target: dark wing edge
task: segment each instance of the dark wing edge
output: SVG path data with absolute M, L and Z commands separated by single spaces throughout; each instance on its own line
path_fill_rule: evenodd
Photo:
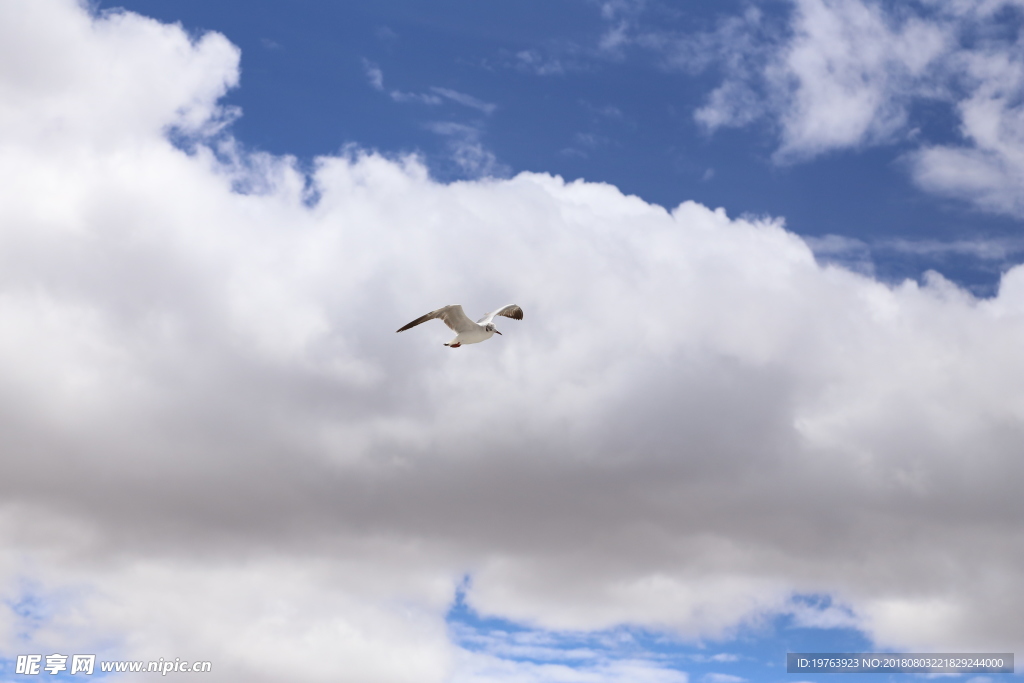
M 517 320 L 522 320 L 524 315 L 522 310 L 517 304 L 509 304 L 483 317 L 476 322 L 479 324 L 487 324 L 493 321 L 496 316 L 502 316 L 511 318 Z
M 450 328 L 454 330 L 457 328 L 452 323 L 458 319 L 460 313 L 462 318 L 466 318 L 465 314 L 462 312 L 461 305 L 449 305 L 428 313 L 398 329 L 395 333 L 399 333 L 406 330 L 433 319 L 440 319 Z
M 511 304 L 506 306 L 495 313 L 498 316 L 502 316 L 517 320 L 523 320 L 524 316 L 524 311 L 517 305 Z
M 435 318 L 437 314 L 437 310 L 419 317 L 395 331 L 399 333 L 421 324 Z

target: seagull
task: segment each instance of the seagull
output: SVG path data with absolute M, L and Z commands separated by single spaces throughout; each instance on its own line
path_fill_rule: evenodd
M 517 304 L 510 304 L 496 310 L 473 322 L 465 313 L 461 305 L 449 305 L 426 314 L 400 328 L 396 332 L 402 332 L 432 319 L 440 319 L 451 329 L 457 333 L 456 337 L 443 345 L 451 348 L 458 348 L 463 344 L 469 344 L 478 343 L 489 339 L 496 333 L 501 334 L 495 327 L 492 321 L 497 316 L 503 316 L 517 320 L 522 320 L 524 316 L 522 309 Z

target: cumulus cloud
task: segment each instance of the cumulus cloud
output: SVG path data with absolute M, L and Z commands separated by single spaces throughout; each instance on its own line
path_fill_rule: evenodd
M 217 100 L 238 81 L 239 50 L 222 35 L 209 32 L 193 43 L 179 26 L 170 26 L 129 13 L 110 13 L 103 22 L 93 23 L 81 12 L 59 12 L 51 16 L 47 3 L 18 3 L 0 9 L 3 25 L 0 29 L 0 80 L 3 90 L 0 105 L 0 126 L 9 131 L 17 130 L 38 140 L 44 138 L 56 146 L 68 140 L 103 144 L 130 136 L 143 138 L 170 126 L 193 134 L 223 121 L 226 113 Z M 23 32 L 26 25 L 47 26 L 45 31 Z M 156 78 L 141 77 L 150 72 Z
M 440 183 L 418 162 L 358 152 L 320 158 L 308 177 L 288 158 L 231 154 L 218 98 L 237 81 L 239 52 L 217 33 L 200 37 L 126 12 L 93 16 L 71 0 L 40 0 L 0 7 L 1 45 L 19 59 L 0 59 L 0 425 L 3 431 L 0 651 L 7 656 L 37 649 L 212 660 L 219 680 L 337 680 L 339 669 L 361 681 L 525 680 L 684 681 L 685 675 L 645 660 L 602 661 L 573 674 L 566 663 L 528 664 L 458 647 L 444 625 L 462 577 L 472 577 L 464 599 L 473 610 L 547 628 L 589 631 L 628 623 L 696 639 L 723 638 L 764 614 L 792 613 L 795 593 L 832 594 L 837 613 L 889 647 L 1012 650 L 1024 642 L 1019 449 L 1024 430 L 1024 267 L 1008 270 L 995 297 L 980 301 L 937 275 L 892 287 L 846 269 L 817 263 L 809 246 L 776 221 L 735 219 L 689 201 L 669 211 L 610 187 L 537 174 Z M 394 335 L 397 325 L 440 304 L 463 303 L 471 314 L 512 300 L 527 316 L 488 344 L 449 351 L 440 326 Z M 169 142 L 171 129 L 193 136 L 188 152 Z

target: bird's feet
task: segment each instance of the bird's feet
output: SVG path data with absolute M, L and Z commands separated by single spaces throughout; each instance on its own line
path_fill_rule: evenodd
M 449 348 L 457 348 L 461 346 L 461 343 L 449 344 L 446 343 L 445 346 L 449 346 Z

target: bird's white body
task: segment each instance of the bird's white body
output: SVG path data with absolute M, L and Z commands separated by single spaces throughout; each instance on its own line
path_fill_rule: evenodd
M 495 334 L 501 334 L 495 327 L 493 320 L 497 315 L 519 320 L 523 319 L 523 311 L 518 305 L 512 304 L 498 309 L 475 322 L 468 317 L 463 310 L 461 305 L 449 305 L 426 314 L 402 327 L 396 332 L 401 332 L 432 319 L 440 319 L 451 329 L 457 333 L 455 338 L 443 345 L 453 348 L 457 348 L 464 344 L 480 343 L 489 339 Z
M 474 323 L 474 328 L 459 332 L 453 339 L 444 345 L 451 347 L 457 347 L 463 344 L 470 344 L 483 342 L 491 338 L 497 332 L 493 328 L 489 330 L 484 326 Z

